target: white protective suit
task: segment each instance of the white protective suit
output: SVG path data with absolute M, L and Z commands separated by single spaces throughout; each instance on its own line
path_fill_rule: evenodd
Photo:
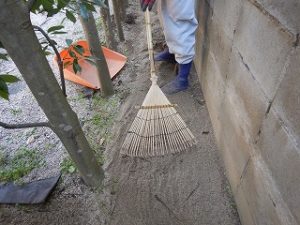
M 185 64 L 189 63 L 193 60 L 195 53 L 195 34 L 197 27 L 198 23 L 195 14 L 195 0 L 158 0 L 157 5 L 160 18 L 163 28 L 166 41 L 169 48 L 169 52 L 176 55 L 175 56 L 176 61 L 180 64 Z

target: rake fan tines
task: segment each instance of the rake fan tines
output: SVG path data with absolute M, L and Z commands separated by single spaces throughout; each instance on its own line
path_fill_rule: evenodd
M 122 153 L 127 155 L 140 157 L 153 156 L 159 156 L 171 153 L 177 153 L 189 148 L 194 144 L 195 140 L 193 135 L 172 104 L 168 100 L 155 82 L 151 87 L 129 130 L 122 147 Z

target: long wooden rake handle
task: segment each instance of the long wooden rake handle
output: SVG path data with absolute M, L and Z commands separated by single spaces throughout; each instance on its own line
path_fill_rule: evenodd
M 149 56 L 150 64 L 150 71 L 151 77 L 152 82 L 156 82 L 157 80 L 157 78 L 155 70 L 154 55 L 152 39 L 152 31 L 150 18 L 150 14 L 148 8 L 147 9 L 145 13 L 145 20 L 146 28 L 147 40 Z

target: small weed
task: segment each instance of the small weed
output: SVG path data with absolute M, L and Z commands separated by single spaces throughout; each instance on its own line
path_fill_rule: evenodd
M 114 95 L 108 98 L 104 98 L 99 95 L 95 95 L 93 98 L 93 102 L 95 106 L 101 107 L 114 109 L 115 108 L 120 104 L 120 96 L 117 94 Z
M 43 165 L 43 161 L 41 157 L 35 149 L 21 148 L 17 150 L 17 152 L 9 159 L 10 158 L 4 156 L 4 153 L 0 153 L 2 154 L 2 158 L 0 166 L 0 182 L 16 181 L 30 172 L 35 168 L 37 168 Z
M 100 129 L 104 129 L 110 127 L 110 126 L 112 123 L 113 118 L 114 116 L 104 112 L 100 113 L 102 114 L 98 114 L 92 117 L 91 121 L 93 125 L 98 127 Z
M 225 187 L 225 190 L 230 197 L 231 201 L 230 199 L 230 206 L 234 209 L 236 210 L 237 208 L 236 204 L 234 200 L 232 191 L 230 185 L 227 183 Z
M 120 104 L 120 97 L 117 95 L 115 95 L 109 98 L 103 98 L 100 96 L 95 96 L 93 99 L 93 108 L 95 112 L 96 112 L 92 118 L 88 120 L 90 122 L 89 125 L 92 126 L 94 130 L 98 132 L 102 137 L 106 139 L 106 135 L 112 126 L 115 117 Z
M 94 140 L 94 136 L 92 139 L 90 136 L 87 136 L 88 141 L 95 154 L 96 158 L 100 165 L 103 165 L 105 161 L 104 154 L 103 155 L 104 150 L 105 150 L 103 146 L 102 146 Z
M 102 18 L 100 18 L 96 20 L 96 27 L 101 30 L 103 27 L 103 22 Z
M 6 159 L 6 158 L 4 154 L 2 148 L 0 151 L 0 165 L 3 165 L 5 163 Z
M 87 100 L 86 96 L 85 95 L 85 94 L 80 91 L 77 91 L 75 95 L 72 96 L 68 96 L 68 100 L 74 102 L 81 104 L 84 104 Z
M 113 120 L 115 117 L 120 104 L 120 97 L 117 95 L 115 95 L 111 97 L 107 99 L 108 98 L 103 98 L 99 96 L 94 97 L 93 100 L 94 107 L 97 114 L 94 115 L 91 120 L 92 124 L 93 125 L 98 127 L 99 129 L 104 130 L 111 128 L 112 124 L 113 124 Z
M 99 163 L 103 165 L 105 160 L 103 152 L 104 154 L 106 144 L 110 141 L 113 135 L 111 129 L 113 125 L 115 117 L 118 112 L 121 100 L 120 95 L 116 94 L 108 98 L 104 98 L 99 95 L 95 95 L 92 99 L 92 106 L 93 110 L 91 118 L 87 119 L 84 124 L 84 128 L 88 135 L 87 136 L 90 145 L 95 152 L 96 157 Z
M 23 133 L 25 134 L 20 134 L 26 136 L 27 138 L 35 134 L 37 130 L 37 127 L 35 127 L 30 129 L 27 131 Z
M 54 148 L 55 146 L 55 144 L 51 143 L 46 143 L 44 147 L 46 151 L 48 151 Z
M 99 165 L 103 165 L 105 161 L 105 157 L 104 156 L 103 151 L 99 152 L 101 151 L 97 152 L 96 157 L 97 157 L 97 161 L 101 164 Z
M 86 99 L 86 97 L 84 93 L 80 92 L 76 93 L 78 94 L 77 97 L 78 100 L 82 100 Z
M 71 174 L 75 172 L 76 171 L 76 167 L 73 161 L 68 157 L 67 158 L 63 158 L 65 159 L 61 162 L 60 167 L 62 172 L 67 173 L 71 173 Z
M 11 113 L 15 116 L 16 116 L 22 113 L 22 110 L 20 109 L 11 109 Z

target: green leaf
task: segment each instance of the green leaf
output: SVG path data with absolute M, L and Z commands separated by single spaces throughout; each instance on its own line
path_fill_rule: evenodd
M 4 48 L 3 44 L 2 44 L 0 40 L 0 48 Z
M 47 14 L 48 12 L 47 17 L 50 17 L 58 13 L 62 8 L 63 7 L 58 7 L 58 4 L 57 6 L 56 4 L 57 7 L 54 8 L 56 0 L 40 0 L 38 1 L 42 1 L 42 4 L 45 12 L 46 10 Z
M 44 54 L 46 56 L 53 54 L 49 51 L 45 51 Z
M 64 28 L 64 26 L 62 25 L 56 25 L 58 26 L 53 26 L 48 29 L 47 32 L 50 33 L 54 31 L 60 30 Z
M 73 41 L 72 39 L 67 39 L 65 40 L 67 45 L 70 46 L 72 45 Z
M 78 54 L 83 55 L 83 54 L 85 51 L 83 46 L 79 45 L 74 45 L 74 47 L 73 45 L 74 49 Z
M 85 60 L 89 63 L 94 66 L 96 65 L 95 61 L 89 58 L 85 58 Z
M 75 165 L 74 167 L 73 165 L 69 167 L 68 170 L 69 173 L 74 173 L 76 170 Z
M 71 21 L 74 23 L 76 22 L 76 18 L 73 13 L 67 10 L 66 11 L 66 17 Z
M 94 62 L 96 61 L 100 61 L 104 60 L 93 56 L 88 56 L 85 58 L 89 59 Z
M 52 12 L 54 9 L 53 5 L 54 7 L 54 0 L 39 0 L 41 1 L 43 6 L 46 11 L 48 11 Z
M 13 83 L 19 81 L 19 79 L 13 75 L 7 74 L 0 74 L 0 97 L 5 98 L 3 99 L 9 100 L 9 95 L 7 83 Z
M 13 75 L 7 74 L 0 74 L 0 81 L 2 80 L 3 82 L 8 83 L 14 83 L 20 81 L 20 79 Z
M 7 61 L 8 61 L 7 54 L 4 54 L 0 53 L 0 59 Z
M 61 9 L 65 7 L 69 4 L 70 0 L 58 0 L 58 4 L 57 5 L 59 9 Z
M 3 99 L 9 100 L 9 96 L 8 87 L 6 83 L 1 79 L 0 80 L 0 97 L 5 98 Z
M 9 95 L 8 91 L 2 90 L 0 87 L 0 97 L 4 98 L 5 100 L 9 100 Z
M 51 34 L 66 34 L 68 32 L 62 31 L 55 31 Z
M 96 12 L 96 10 L 93 4 L 89 3 L 82 3 L 86 6 L 87 10 L 91 11 Z
M 78 61 L 79 60 L 75 59 L 73 61 L 73 70 L 75 73 L 76 74 L 78 73 L 76 72 L 81 72 L 82 69 L 78 63 Z
M 42 5 L 41 1 L 35 1 L 31 9 L 32 12 L 35 13 L 38 11 L 39 11 L 39 7 Z
M 31 7 L 31 12 L 36 13 L 47 12 L 47 17 L 50 17 L 59 12 L 64 8 L 67 6 L 70 1 L 71 0 L 36 0 L 34 3 L 32 9 Z
M 75 59 L 77 59 L 77 57 L 74 51 L 73 53 L 73 50 L 69 50 L 68 52 L 71 57 Z
M 67 18 L 68 17 L 64 17 L 60 23 L 61 24 L 63 24 Z

